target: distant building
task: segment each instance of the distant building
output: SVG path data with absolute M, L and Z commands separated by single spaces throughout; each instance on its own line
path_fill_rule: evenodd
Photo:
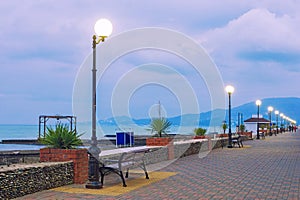
M 259 120 L 259 125 L 260 131 L 262 126 L 263 126 L 267 127 L 270 122 L 269 120 L 265 119 L 260 115 L 258 121 L 257 115 L 252 115 L 252 117 L 244 121 L 245 129 L 245 130 L 250 131 L 252 131 L 253 135 L 257 135 L 257 125 Z

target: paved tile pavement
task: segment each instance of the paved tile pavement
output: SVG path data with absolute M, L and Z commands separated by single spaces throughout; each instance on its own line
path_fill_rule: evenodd
M 170 172 L 176 172 L 177 174 L 147 185 L 117 196 L 90 194 L 80 194 L 61 192 L 50 190 L 44 191 L 18 198 L 19 200 L 44 199 L 63 199 L 67 200 L 86 199 L 189 199 L 273 199 L 300 199 L 300 130 L 296 133 L 290 133 L 280 134 L 276 136 L 268 137 L 264 140 L 256 140 L 244 142 L 246 148 L 236 148 L 230 149 L 226 148 L 213 150 L 209 154 L 188 156 L 177 160 L 165 166 L 159 171 Z

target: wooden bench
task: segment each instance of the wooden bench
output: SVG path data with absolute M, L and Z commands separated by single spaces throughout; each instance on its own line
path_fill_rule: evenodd
M 239 136 L 233 136 L 232 139 L 232 146 L 235 147 L 236 143 L 239 147 L 239 148 L 243 147 L 242 139 L 241 135 L 237 135 Z
M 100 173 L 101 180 L 102 186 L 104 181 L 104 176 L 109 174 L 113 172 L 114 173 L 120 176 L 121 179 L 123 184 L 123 188 L 127 186 L 125 180 L 125 178 L 128 178 L 129 173 L 129 169 L 136 168 L 141 168 L 144 172 L 147 180 L 149 178 L 144 159 L 145 155 L 149 150 L 150 149 L 142 149 L 140 150 L 133 150 L 128 152 L 124 152 L 120 155 L 118 159 L 103 159 L 100 163 L 99 171 Z M 126 171 L 125 177 L 124 179 L 124 171 Z

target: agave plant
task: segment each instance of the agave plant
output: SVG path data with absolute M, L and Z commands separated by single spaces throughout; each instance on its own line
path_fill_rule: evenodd
M 55 130 L 51 127 L 47 127 L 47 131 L 45 137 L 41 139 L 41 143 L 46 145 L 52 148 L 65 149 L 73 149 L 81 145 L 82 145 L 82 140 L 81 142 L 80 137 L 84 134 L 77 134 L 75 130 L 69 130 L 68 126 L 63 124 L 60 124 L 60 123 L 55 126 Z
M 162 134 L 167 134 L 168 129 L 171 127 L 172 123 L 165 118 L 154 118 L 156 119 L 152 119 L 150 126 L 152 132 L 157 133 L 155 134 L 159 137 L 162 137 Z

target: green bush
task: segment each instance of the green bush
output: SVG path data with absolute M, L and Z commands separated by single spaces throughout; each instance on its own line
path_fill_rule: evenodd
M 59 123 L 55 126 L 55 130 L 51 127 L 47 127 L 47 131 L 45 137 L 41 139 L 41 143 L 46 145 L 51 148 L 64 149 L 74 149 L 79 146 L 82 145 L 82 142 L 80 138 L 83 134 L 78 135 L 75 130 L 69 130 L 68 126 Z
M 242 133 L 245 131 L 245 125 L 243 124 L 241 124 L 239 128 Z
M 207 130 L 202 128 L 195 128 L 194 131 L 195 135 L 198 136 L 204 136 Z

